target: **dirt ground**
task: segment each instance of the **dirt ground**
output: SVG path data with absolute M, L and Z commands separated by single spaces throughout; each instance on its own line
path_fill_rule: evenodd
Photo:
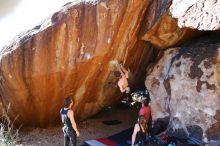
M 120 106 L 116 105 L 118 106 L 113 106 L 105 109 L 91 118 L 84 121 L 78 123 L 78 127 L 80 132 L 80 136 L 77 139 L 77 145 L 81 145 L 86 140 L 98 138 L 103 137 L 107 137 L 117 133 L 131 127 L 135 124 L 137 116 L 137 109 L 132 109 L 124 106 Z M 21 139 L 18 145 L 21 146 L 63 146 L 63 134 L 61 129 L 62 125 L 56 125 L 58 126 L 50 127 L 45 129 L 39 128 L 25 128 L 21 129 L 20 133 L 20 137 Z M 117 120 L 121 122 L 120 124 L 114 125 L 106 125 L 101 121 L 109 121 L 111 120 Z

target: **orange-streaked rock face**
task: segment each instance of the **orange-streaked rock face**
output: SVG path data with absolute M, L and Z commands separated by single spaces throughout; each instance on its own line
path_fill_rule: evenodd
M 13 43 L 1 51 L 0 68 L 1 82 L 1 87 L 0 91 L 2 103 L 5 108 L 11 102 L 11 109 L 10 116 L 14 116 L 19 115 L 19 122 L 28 125 L 44 126 L 55 123 L 59 120 L 59 111 L 63 103 L 63 99 L 67 96 L 71 96 L 74 100 L 74 104 L 75 116 L 78 121 L 94 114 L 101 109 L 117 101 L 121 98 L 119 93 L 119 89 L 113 85 L 117 81 L 113 74 L 115 70 L 114 64 L 115 60 L 121 60 L 125 63 L 125 67 L 129 67 L 132 76 L 135 81 L 142 76 L 146 66 L 153 53 L 153 48 L 143 41 L 139 41 L 137 34 L 140 29 L 140 25 L 150 0 L 135 1 L 131 0 L 104 0 L 96 5 L 87 4 L 69 5 L 53 15 L 42 24 L 15 39 Z
M 167 48 L 181 43 L 185 41 L 198 34 L 198 32 L 194 30 L 192 30 L 188 28 L 179 28 L 177 24 L 177 20 L 171 17 L 169 13 L 170 0 L 162 0 L 164 1 L 155 0 L 150 4 L 145 16 L 141 31 L 141 39 L 147 41 L 151 42 L 151 43 L 160 48 Z

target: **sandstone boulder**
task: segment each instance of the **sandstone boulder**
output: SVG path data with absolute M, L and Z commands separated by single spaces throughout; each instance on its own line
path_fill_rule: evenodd
M 69 4 L 54 14 L 41 24 L 37 26 L 33 29 L 17 37 L 12 44 L 2 49 L 0 56 L 0 80 L 1 86 L 0 91 L 2 107 L 6 107 L 10 102 L 11 108 L 9 115 L 12 117 L 19 115 L 19 122 L 24 125 L 39 126 L 44 126 L 59 122 L 59 111 L 63 103 L 63 99 L 67 96 L 71 96 L 74 100 L 74 104 L 75 116 L 77 120 L 82 120 L 94 114 L 103 108 L 119 100 L 121 97 L 119 90 L 115 84 L 116 80 L 112 73 L 115 71 L 114 62 L 121 60 L 130 71 L 136 83 L 140 77 L 144 75 L 145 68 L 149 61 L 153 53 L 153 49 L 148 43 L 138 40 L 138 34 L 143 17 L 149 3 L 148 0 L 135 1 L 131 0 L 103 0 L 94 5 L 85 3 L 73 4 Z
M 142 27 L 140 34 L 142 40 L 148 41 L 150 42 L 159 48 L 166 48 L 183 43 L 184 42 L 189 39 L 198 34 L 198 31 L 187 28 L 182 28 L 178 27 L 177 22 L 177 20 L 173 18 L 172 17 L 169 12 L 169 9 L 171 2 L 170 0 L 152 0 L 150 4 L 148 9 L 147 9 L 145 17 L 143 22 Z
M 220 113 L 219 115 L 220 107 L 219 67 L 219 47 L 220 45 L 219 36 L 214 36 L 212 37 L 208 36 L 204 38 L 201 37 L 191 42 L 184 45 L 179 48 L 172 48 L 165 51 L 162 58 L 155 64 L 153 68 L 148 68 L 148 74 L 146 80 L 146 85 L 149 90 L 151 97 L 153 105 L 159 105 L 160 108 L 155 108 L 160 114 L 153 115 L 153 119 L 162 117 L 166 116 L 175 117 L 179 119 L 186 127 L 191 126 L 196 126 L 202 128 L 202 135 L 204 140 L 210 142 L 220 140 Z

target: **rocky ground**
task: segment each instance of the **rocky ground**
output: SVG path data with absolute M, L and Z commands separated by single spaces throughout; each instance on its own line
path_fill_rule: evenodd
M 80 137 L 78 137 L 77 145 L 82 145 L 85 140 L 98 138 L 103 137 L 107 137 L 111 135 L 115 134 L 128 128 L 133 126 L 136 120 L 137 115 L 137 111 L 136 109 L 132 109 L 124 106 L 113 106 L 104 110 L 93 117 L 87 120 L 78 123 L 78 125 L 80 132 Z M 62 146 L 63 144 L 63 134 L 61 129 L 62 125 L 56 125 L 58 126 L 50 127 L 45 129 L 39 128 L 27 128 L 21 129 L 20 133 L 20 137 L 21 139 L 19 143 L 19 146 Z M 115 125 L 106 125 L 102 123 L 102 121 L 118 120 L 122 123 Z

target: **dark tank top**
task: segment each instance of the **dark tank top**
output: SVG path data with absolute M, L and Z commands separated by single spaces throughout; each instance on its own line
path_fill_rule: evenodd
M 141 141 L 145 141 L 146 137 L 146 132 L 142 131 L 142 129 L 139 123 L 140 131 L 138 131 L 136 135 L 136 139 L 135 143 L 137 143 Z
M 67 113 L 69 109 L 66 109 L 66 111 L 63 107 L 60 112 L 62 122 L 65 128 L 73 129 L 71 122 L 68 116 L 67 117 Z

